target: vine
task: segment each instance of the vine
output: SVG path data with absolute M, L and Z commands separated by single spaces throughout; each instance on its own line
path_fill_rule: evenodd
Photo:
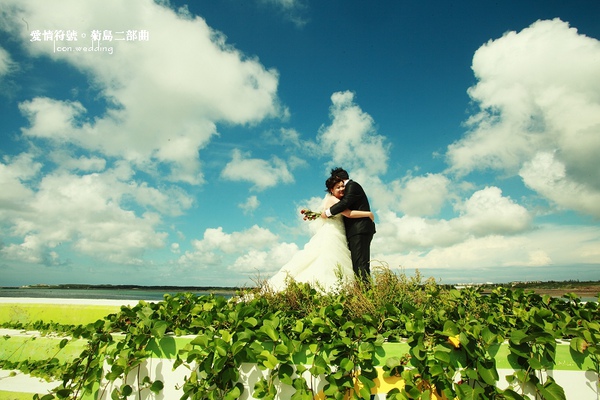
M 146 391 L 160 394 L 166 383 L 141 376 L 140 367 L 151 354 L 151 347 L 163 338 L 171 336 L 194 335 L 193 339 L 177 352 L 173 368 L 186 370 L 184 381 L 176 383 L 184 399 L 238 399 L 245 389 L 240 380 L 240 368 L 247 363 L 256 364 L 265 374 L 250 390 L 254 398 L 275 399 L 282 384 L 294 388 L 292 399 L 315 399 L 319 393 L 330 399 L 368 399 L 377 379 L 377 352 L 387 342 L 406 342 L 411 349 L 401 357 L 388 357 L 383 366 L 385 377 L 402 377 L 405 386 L 393 389 L 387 395 L 388 399 L 446 398 L 493 399 L 526 399 L 529 393 L 540 399 L 565 399 L 564 391 L 546 372 L 556 364 L 557 340 L 569 339 L 571 351 L 591 360 L 597 374 L 600 370 L 600 309 L 597 302 L 582 303 L 574 294 L 558 299 L 519 290 L 497 288 L 485 295 L 478 289 L 449 290 L 430 280 L 423 281 L 418 273 L 414 278 L 394 274 L 383 268 L 375 274 L 370 290 L 345 285 L 336 293 L 326 295 L 309 285 L 289 281 L 286 291 L 274 293 L 264 286 L 241 293 L 233 299 L 212 295 L 198 297 L 189 293 L 167 295 L 157 303 L 141 301 L 133 307 L 123 306 L 120 311 L 88 325 L 70 326 L 36 323 L 19 327 L 63 334 L 86 341 L 85 349 L 75 358 L 63 363 L 57 362 L 56 355 L 45 361 L 0 362 L 0 368 L 11 368 L 63 382 L 51 394 L 33 396 L 36 400 L 96 398 L 109 395 L 113 399 L 137 398 Z M 499 346 L 506 341 L 516 372 L 508 377 L 510 388 L 503 390 L 497 387 L 499 376 L 494 356 Z M 71 340 L 63 338 L 59 351 Z M 318 377 L 323 383 L 317 388 Z

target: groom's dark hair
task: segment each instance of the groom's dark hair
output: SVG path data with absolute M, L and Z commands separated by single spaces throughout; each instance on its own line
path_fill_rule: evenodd
M 342 180 L 346 180 L 349 179 L 349 175 L 347 171 L 342 168 L 338 167 L 331 170 L 331 175 L 332 177 L 336 177 Z

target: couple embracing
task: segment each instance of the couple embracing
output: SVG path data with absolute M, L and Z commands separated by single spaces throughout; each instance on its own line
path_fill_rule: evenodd
M 341 168 L 331 170 L 331 175 L 325 182 L 327 193 L 323 201 L 321 218 L 311 222 L 317 226 L 314 234 L 302 250 L 296 253 L 289 262 L 267 282 L 275 290 L 283 290 L 288 279 L 310 283 L 327 292 L 336 288 L 340 282 L 352 282 L 355 278 L 368 285 L 370 281 L 370 246 L 375 230 L 374 216 L 370 209 L 368 199 L 361 185 L 350 179 L 347 171 Z

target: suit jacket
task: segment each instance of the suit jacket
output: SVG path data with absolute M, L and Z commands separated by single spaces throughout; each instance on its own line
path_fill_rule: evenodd
M 349 180 L 346 184 L 343 198 L 336 204 L 331 207 L 330 211 L 332 215 L 338 214 L 347 209 L 365 211 L 370 211 L 368 199 L 361 185 L 354 181 Z M 349 237 L 360 234 L 374 234 L 376 230 L 375 227 L 375 223 L 369 218 L 349 218 L 343 217 L 346 231 L 346 236 Z

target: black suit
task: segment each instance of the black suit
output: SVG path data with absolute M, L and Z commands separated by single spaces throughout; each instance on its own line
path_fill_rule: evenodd
M 356 276 L 368 284 L 370 277 L 370 246 L 373 236 L 376 231 L 374 222 L 369 218 L 343 218 L 344 222 L 348 244 L 351 254 L 353 269 Z M 370 211 L 368 199 L 362 187 L 355 181 L 350 180 L 346 183 L 343 198 L 336 204 L 330 208 L 330 213 L 334 215 L 338 214 L 347 209 L 363 211 Z

